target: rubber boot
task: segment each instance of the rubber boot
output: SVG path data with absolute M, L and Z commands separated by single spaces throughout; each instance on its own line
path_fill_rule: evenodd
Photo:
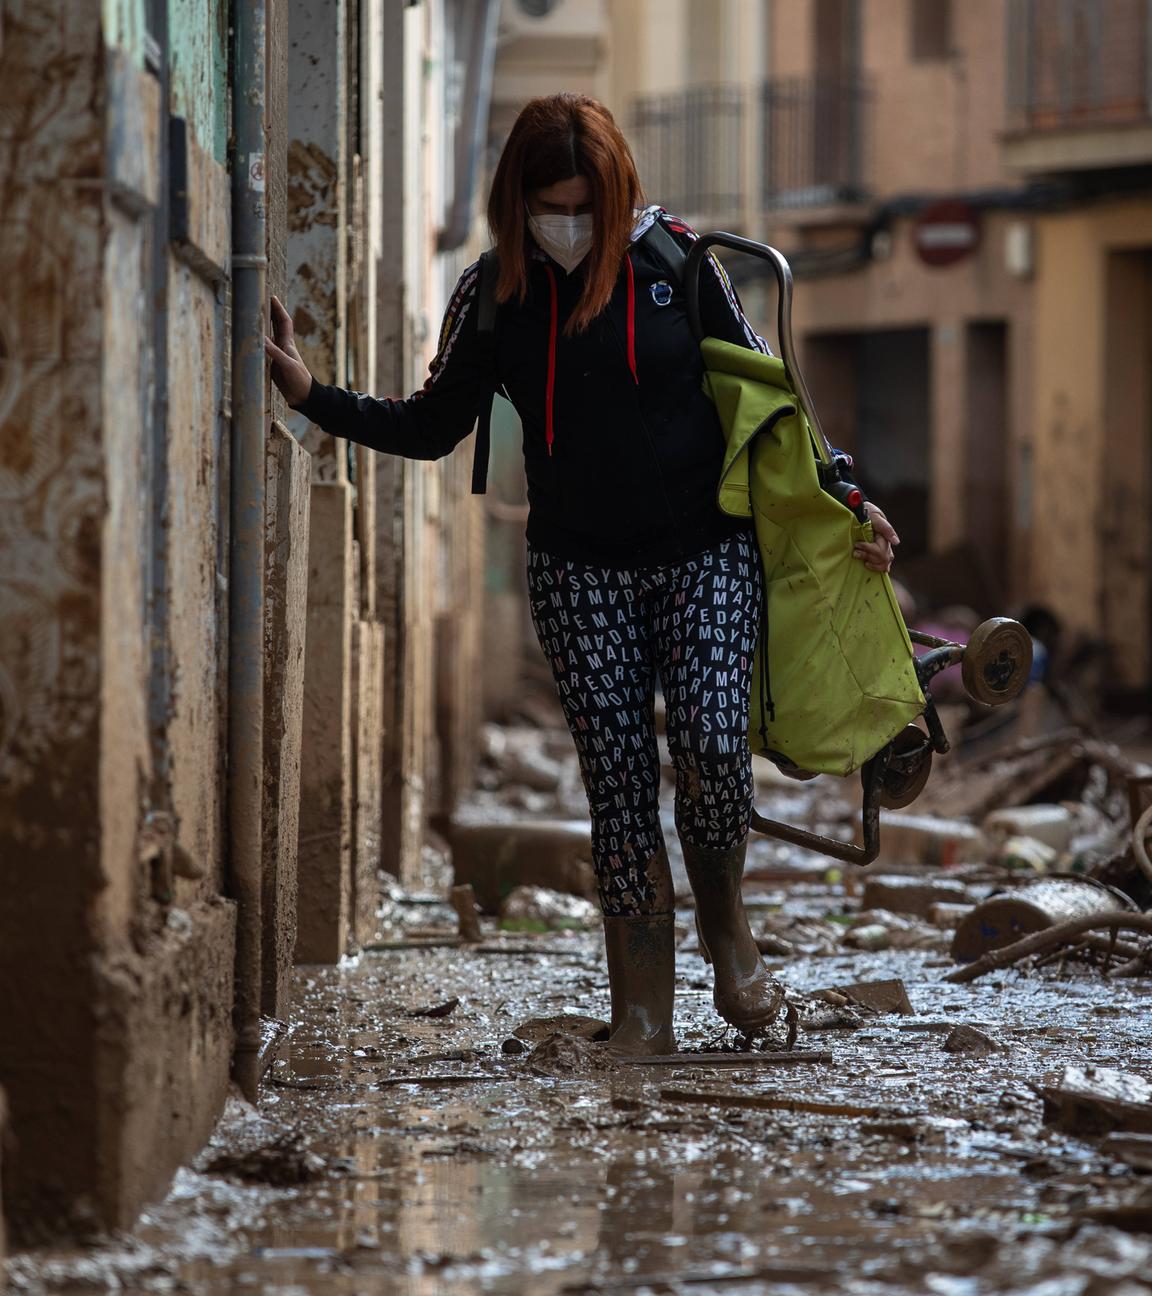
M 666 852 L 662 849 L 646 864 L 646 872 L 653 883 L 652 912 L 631 916 L 604 916 L 605 940 L 612 1010 L 608 1047 L 613 1051 L 633 1055 L 667 1054 L 675 1051 L 673 1023 L 675 960 L 674 893 Z
M 732 1026 L 747 1033 L 763 1029 L 776 1020 L 784 1007 L 784 989 L 764 966 L 749 927 L 741 889 L 747 843 L 725 850 L 699 848 L 683 843 L 686 870 L 696 901 L 697 928 L 702 956 L 714 967 L 714 1005 L 719 1015 Z

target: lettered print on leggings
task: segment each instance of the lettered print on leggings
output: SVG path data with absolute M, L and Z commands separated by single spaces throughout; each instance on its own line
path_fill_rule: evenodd
M 751 766 L 746 735 L 750 681 L 759 607 L 759 572 L 749 539 L 742 533 L 672 566 L 621 571 L 567 562 L 530 547 L 528 576 L 533 623 L 554 675 L 560 699 L 576 745 L 592 817 L 592 849 L 604 911 L 613 915 L 650 910 L 653 890 L 644 865 L 662 846 L 659 812 L 660 768 L 654 717 L 654 686 L 659 672 L 665 697 L 669 748 L 677 773 L 676 820 L 681 837 L 694 846 L 728 849 L 747 835 L 751 796 Z

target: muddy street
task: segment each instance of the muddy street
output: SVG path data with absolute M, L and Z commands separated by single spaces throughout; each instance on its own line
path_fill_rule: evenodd
M 212 1143 L 132 1231 L 88 1250 L 32 1253 L 9 1262 L 14 1291 L 457 1293 L 701 1292 L 1030 1293 L 1049 1295 L 1152 1291 L 1151 1155 L 1138 1134 L 1103 1139 L 1047 1123 L 1042 1088 L 1059 1085 L 1068 1066 L 1152 1075 L 1152 979 L 1107 979 L 1083 961 L 1014 968 L 961 984 L 948 983 L 950 933 L 914 917 L 861 909 L 861 880 L 819 859 L 757 838 L 744 891 L 753 928 L 797 1013 L 795 1042 L 781 1025 L 752 1052 L 739 1053 L 711 1006 L 711 974 L 699 954 L 689 906 L 677 907 L 677 1057 L 622 1063 L 589 1037 L 609 1016 L 599 920 L 580 899 L 536 892 L 534 906 L 482 918 L 479 943 L 460 944 L 445 859 L 427 849 L 422 890 L 389 889 L 372 945 L 333 968 L 298 968 L 292 1021 L 264 1078 L 258 1110 L 233 1097 Z M 525 746 L 490 733 L 488 747 L 517 762 L 513 785 L 492 775 L 461 817 L 479 823 L 576 813 L 580 784 L 557 730 Z M 772 813 L 835 823 L 850 814 L 827 781 L 788 790 L 769 777 L 759 800 Z M 904 883 L 957 888 L 965 869 L 907 869 Z

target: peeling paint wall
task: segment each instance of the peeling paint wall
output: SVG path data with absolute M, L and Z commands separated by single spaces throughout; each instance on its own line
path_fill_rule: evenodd
M 158 461 L 154 401 L 160 361 L 153 327 L 157 287 L 151 250 L 168 124 L 158 78 L 146 68 L 145 5 L 127 0 L 28 0 L 5 10 L 0 66 L 0 895 L 0 1079 L 8 1093 L 15 1154 L 4 1162 L 4 1204 L 18 1238 L 126 1224 L 207 1136 L 225 1097 L 230 1057 L 234 910 L 219 894 L 222 873 L 220 513 L 226 355 L 223 279 L 228 259 L 228 177 L 214 156 L 224 144 L 226 0 L 196 9 L 175 4 L 201 38 L 172 52 L 181 65 L 170 108 L 190 120 L 188 218 L 158 286 L 169 295 L 166 559 L 171 598 L 165 623 L 148 599 Z M 149 713 L 155 644 L 169 637 L 173 706 L 165 717 Z M 187 877 L 167 878 L 157 864 L 173 834 L 155 814 L 172 809 Z M 153 762 L 156 750 L 170 756 L 170 788 Z

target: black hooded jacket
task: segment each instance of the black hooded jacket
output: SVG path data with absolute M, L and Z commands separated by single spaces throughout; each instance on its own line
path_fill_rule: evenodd
M 499 306 L 495 334 L 483 339 L 477 329 L 478 262 L 462 274 L 445 315 L 439 347 L 424 388 L 406 399 L 375 398 L 315 382 L 299 410 L 329 433 L 380 451 L 429 461 L 446 455 L 473 430 L 479 411 L 495 387 L 502 388 L 521 418 L 530 510 L 527 532 L 531 544 L 561 558 L 610 567 L 656 566 L 695 553 L 749 524 L 721 514 L 715 502 L 725 443 L 716 411 L 702 389 L 703 365 L 688 323 L 684 290 L 641 237 L 653 220 L 660 220 L 686 251 L 696 236 L 684 223 L 657 208 L 647 208 L 637 223 L 609 305 L 582 333 L 566 337 L 562 329 L 584 286 L 581 266 L 569 274 L 541 252 L 529 262 L 528 297 Z M 701 270 L 700 299 L 706 334 L 766 352 L 767 348 L 747 322 L 724 270 L 709 256 Z

